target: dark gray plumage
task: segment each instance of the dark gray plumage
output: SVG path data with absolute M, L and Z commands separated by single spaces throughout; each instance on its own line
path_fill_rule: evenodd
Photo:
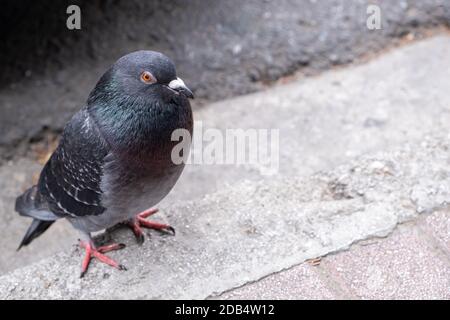
M 136 214 L 158 203 L 171 190 L 182 171 L 184 164 L 176 165 L 171 161 L 171 150 L 177 142 L 171 140 L 171 133 L 177 129 L 186 129 L 192 134 L 193 122 L 191 109 L 188 97 L 192 97 L 192 93 L 177 76 L 173 63 L 163 54 L 151 51 L 138 51 L 120 58 L 101 78 L 89 96 L 86 106 L 76 114 L 66 125 L 60 143 L 41 173 L 38 184 L 28 190 L 16 200 L 16 209 L 21 215 L 33 217 L 33 223 L 22 241 L 21 246 L 26 245 L 43 232 L 57 219 L 66 218 L 91 241 L 90 233 L 111 227 L 118 223 L 134 219 Z

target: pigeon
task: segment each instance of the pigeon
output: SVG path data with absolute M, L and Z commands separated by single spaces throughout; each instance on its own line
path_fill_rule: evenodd
M 110 251 L 121 249 L 125 246 L 119 243 L 96 247 L 91 233 L 106 230 L 121 223 L 130 226 L 140 244 L 144 241 L 142 228 L 149 228 L 176 234 L 171 226 L 145 219 L 157 212 L 154 206 L 166 196 L 176 183 L 184 167 L 184 161 L 172 161 L 172 150 L 179 141 L 172 141 L 172 133 L 180 128 L 192 136 L 193 118 L 189 100 L 194 94 L 177 75 L 174 64 L 164 53 L 142 50 L 127 54 L 119 59 L 105 72 L 89 95 L 86 103 L 65 126 L 59 144 L 41 171 L 39 181 L 16 199 L 15 209 L 20 215 L 33 218 L 32 222 L 19 246 L 18 250 L 42 234 L 58 219 L 66 219 L 81 233 L 80 246 L 86 250 L 81 269 L 81 277 L 85 275 L 92 257 L 122 271 L 127 269 L 104 254 Z

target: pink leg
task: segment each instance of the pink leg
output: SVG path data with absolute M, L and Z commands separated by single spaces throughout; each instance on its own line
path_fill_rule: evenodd
M 152 208 L 148 209 L 138 214 L 138 216 L 145 219 L 146 218 L 152 215 L 157 213 L 159 210 L 156 208 Z
M 114 243 L 114 244 L 102 246 L 97 249 L 98 252 L 102 253 L 106 253 L 111 251 L 120 250 L 124 248 L 125 248 L 125 244 L 121 243 Z

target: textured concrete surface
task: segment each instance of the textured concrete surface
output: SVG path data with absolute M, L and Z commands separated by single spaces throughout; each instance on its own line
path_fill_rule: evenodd
M 432 215 L 428 216 L 425 220 L 425 224 L 423 224 L 425 231 L 432 235 L 437 239 L 440 246 L 444 251 L 450 248 L 450 210 L 445 210 L 439 211 Z
M 399 39 L 405 38 L 411 39 L 420 38 L 423 28 L 449 25 L 450 17 L 450 3 L 446 0 L 375 1 L 381 7 L 382 29 L 373 31 L 366 29 L 367 6 L 374 3 L 370 0 L 347 1 L 343 0 L 314 1 L 310 0 L 246 1 L 164 0 L 142 1 L 91 1 L 87 0 L 41 1 L 35 4 L 10 0 L 3 3 L 0 18 L 2 49 L 0 53 L 0 83 L 9 84 L 0 90 L 0 161 L 21 152 L 28 141 L 39 139 L 46 131 L 60 131 L 73 112 L 81 107 L 93 86 L 108 65 L 124 54 L 136 49 L 152 49 L 162 51 L 174 59 L 181 75 L 200 100 L 217 100 L 262 89 L 270 82 L 300 70 L 305 75 L 354 61 L 360 57 L 378 52 Z M 66 9 L 69 4 L 79 4 L 82 12 L 82 30 L 70 31 L 65 28 Z
M 450 141 L 449 136 L 440 132 L 424 138 L 422 142 L 409 143 L 396 151 L 379 153 L 359 158 L 328 172 L 322 172 L 307 178 L 287 178 L 256 182 L 244 182 L 193 202 L 180 203 L 166 209 L 164 213 L 177 229 L 177 237 L 153 235 L 141 248 L 131 242 L 129 232 L 119 232 L 112 235 L 113 239 L 126 242 L 129 248 L 110 255 L 129 267 L 129 271 L 121 272 L 95 263 L 85 279 L 78 278 L 81 254 L 79 250 L 58 254 L 50 258 L 0 277 L 0 298 L 146 298 L 206 298 L 316 257 L 346 248 L 356 241 L 375 236 L 386 236 L 400 223 L 417 218 L 420 213 L 429 213 L 446 208 L 450 197 L 449 157 Z M 439 270 L 439 277 L 433 280 L 433 285 L 449 279 L 444 260 L 433 271 Z M 418 252 L 425 260 L 434 258 L 433 254 L 426 251 L 426 245 L 417 240 Z M 429 292 L 436 287 L 415 293 L 435 297 L 442 296 L 445 292 Z M 420 270 L 413 263 L 402 267 L 406 273 Z M 396 243 L 395 239 L 384 247 L 392 250 Z M 423 192 L 423 181 L 427 181 L 427 192 Z M 400 246 L 392 254 L 406 250 Z M 344 258 L 342 264 L 351 262 Z M 373 260 L 381 265 L 383 261 Z M 432 275 L 425 279 L 430 281 Z

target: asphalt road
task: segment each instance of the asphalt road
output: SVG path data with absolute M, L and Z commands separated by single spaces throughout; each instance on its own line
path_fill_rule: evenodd
M 2 6 L 0 17 L 2 48 L 0 55 L 0 161 L 24 154 L 30 141 L 40 140 L 47 132 L 59 132 L 70 116 L 82 106 L 89 92 L 106 67 L 120 56 L 131 51 L 144 48 L 162 51 L 175 60 L 179 74 L 194 91 L 200 102 L 218 100 L 262 89 L 271 82 L 299 71 L 305 74 L 313 74 L 336 65 L 350 63 L 367 54 L 377 52 L 406 36 L 418 38 L 425 29 L 450 25 L 450 2 L 443 0 L 389 1 L 376 1 L 381 6 L 382 30 L 370 30 L 366 28 L 367 5 L 375 1 L 349 1 L 340 0 L 318 1 L 309 0 L 249 1 L 146 1 L 130 1 L 69 1 L 80 5 L 82 12 L 82 30 L 70 31 L 65 28 L 67 1 L 54 2 L 42 1 L 37 4 L 6 1 Z

